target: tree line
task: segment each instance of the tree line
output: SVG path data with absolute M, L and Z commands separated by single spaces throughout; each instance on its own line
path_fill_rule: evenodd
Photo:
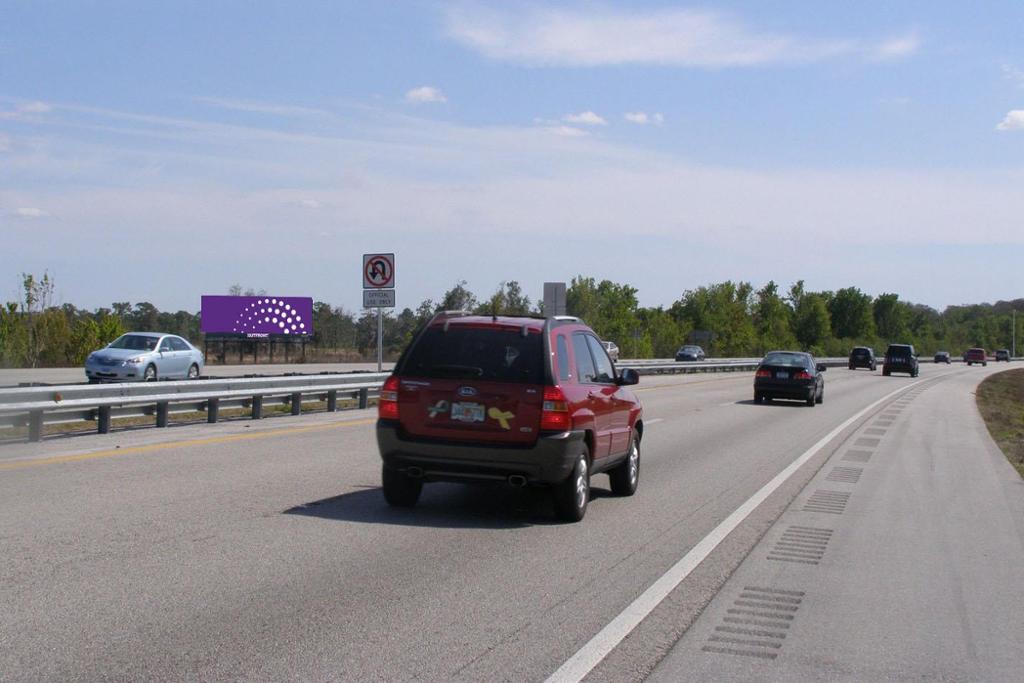
M 772 280 L 757 290 L 751 283 L 726 281 L 686 290 L 668 307 L 640 307 L 634 286 L 581 276 L 572 279 L 566 291 L 566 313 L 582 318 L 604 339 L 617 342 L 624 358 L 670 358 L 683 343 L 699 343 L 710 357 L 755 357 L 774 349 L 800 349 L 822 356 L 846 356 L 853 346 L 870 346 L 881 352 L 888 343 L 912 343 L 921 355 L 945 349 L 956 355 L 968 347 L 1009 348 L 1014 310 L 1024 312 L 1024 299 L 948 307 L 941 312 L 927 306 L 903 301 L 893 292 L 872 297 L 853 286 L 833 291 L 808 291 L 800 280 L 784 291 Z M 40 277 L 24 274 L 20 300 L 0 306 L 0 366 L 9 367 L 73 366 L 82 364 L 87 355 L 128 331 L 161 331 L 180 335 L 203 347 L 199 312 L 161 312 L 150 302 L 119 302 L 92 311 L 54 302 L 54 281 L 47 273 Z M 468 289 L 466 281 L 458 281 L 437 300 L 425 299 L 417 307 L 385 312 L 383 338 L 386 356 L 395 359 L 420 327 L 440 310 L 459 310 L 502 315 L 543 315 L 543 302 L 532 302 L 516 280 L 501 282 L 490 296 L 481 298 Z M 368 309 L 357 313 L 316 300 L 313 307 L 313 336 L 308 344 L 307 360 L 356 360 L 376 357 L 377 313 Z M 258 294 L 235 285 L 228 290 L 231 295 Z M 1023 338 L 1024 317 L 1016 321 L 1018 338 Z

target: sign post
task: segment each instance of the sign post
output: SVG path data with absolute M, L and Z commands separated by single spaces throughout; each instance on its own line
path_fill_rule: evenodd
M 563 282 L 545 282 L 543 285 L 543 295 L 544 317 L 562 316 L 566 314 L 566 284 Z
M 363 308 L 377 308 L 377 371 L 382 372 L 383 344 L 383 307 L 395 308 L 395 253 L 389 253 L 363 254 Z

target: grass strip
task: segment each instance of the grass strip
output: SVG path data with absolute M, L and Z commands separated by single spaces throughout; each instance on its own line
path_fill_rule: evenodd
M 997 373 L 987 378 L 979 385 L 976 395 L 977 405 L 992 437 L 1009 461 L 1024 478 L 1024 368 Z

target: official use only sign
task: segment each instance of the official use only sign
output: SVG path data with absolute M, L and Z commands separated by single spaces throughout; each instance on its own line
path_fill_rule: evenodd
M 394 289 L 363 289 L 363 309 L 376 308 L 383 308 L 385 307 L 392 308 L 396 306 L 396 297 Z

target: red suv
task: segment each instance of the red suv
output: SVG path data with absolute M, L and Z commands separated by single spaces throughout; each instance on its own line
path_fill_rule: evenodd
M 409 508 L 417 503 L 424 481 L 505 482 L 513 486 L 543 485 L 552 487 L 557 516 L 569 522 L 583 519 L 590 496 L 590 476 L 599 472 L 608 472 L 614 494 L 628 496 L 636 491 L 639 475 L 640 443 L 643 431 L 641 403 L 633 392 L 623 387 L 638 383 L 638 373 L 630 368 L 617 372 L 598 336 L 579 319 L 570 317 L 539 318 L 472 315 L 448 311 L 435 316 L 416 336 L 381 389 L 376 432 L 382 460 L 383 493 L 389 505 Z
M 971 348 L 964 353 L 964 361 L 969 366 L 975 363 L 980 363 L 984 366 L 987 366 L 987 357 L 985 349 L 981 348 Z

